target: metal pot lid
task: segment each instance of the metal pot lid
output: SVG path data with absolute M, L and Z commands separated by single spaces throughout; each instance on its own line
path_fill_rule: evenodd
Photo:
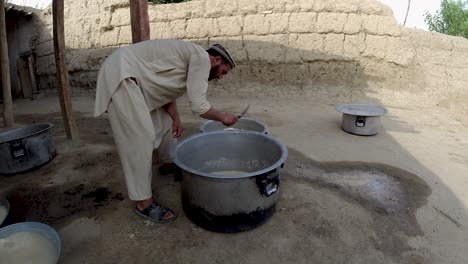
M 0 133 L 0 144 L 16 140 L 21 139 L 28 137 L 30 137 L 48 130 L 53 127 L 53 125 L 49 123 L 40 123 L 36 124 L 28 125 L 25 126 L 9 130 Z
M 343 105 L 339 105 L 334 109 L 337 109 L 335 110 L 344 114 L 360 116 L 379 116 L 383 115 L 387 113 L 387 110 L 383 107 L 379 105 L 371 104 L 341 104 Z

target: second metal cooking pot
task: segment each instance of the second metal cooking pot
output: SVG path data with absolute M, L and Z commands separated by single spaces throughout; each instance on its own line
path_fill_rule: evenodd
M 381 129 L 382 126 L 381 121 L 381 115 L 384 115 L 387 111 L 386 109 L 378 105 L 368 104 L 344 104 L 336 107 L 337 111 L 342 113 L 342 122 L 341 126 L 343 130 L 347 132 L 352 134 L 369 136 L 377 134 Z
M 175 151 L 175 162 L 182 170 L 181 190 L 183 207 L 186 214 L 193 222 L 208 230 L 229 233 L 249 230 L 263 223 L 273 215 L 279 198 L 280 184 L 280 170 L 287 157 L 287 149 L 283 144 L 274 138 L 261 133 L 245 131 L 217 131 L 215 132 L 203 133 L 195 135 L 178 144 Z
M 267 125 L 256 119 L 252 118 L 242 117 L 233 125 L 229 127 L 220 122 L 216 121 L 210 120 L 204 123 L 200 128 L 200 132 L 210 132 L 224 130 L 252 131 L 261 133 L 268 134 L 268 129 Z

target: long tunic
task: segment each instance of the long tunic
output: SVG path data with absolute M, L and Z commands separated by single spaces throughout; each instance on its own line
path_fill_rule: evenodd
M 208 78 L 211 66 L 208 53 L 201 47 L 193 43 L 175 40 L 149 40 L 118 49 L 107 58 L 99 70 L 97 83 L 94 116 L 99 116 L 106 112 L 112 97 L 122 81 L 127 78 L 135 78 L 144 96 L 149 111 L 156 109 L 178 98 L 187 92 L 192 112 L 197 115 L 207 112 L 211 107 L 206 98 L 206 93 L 208 86 Z

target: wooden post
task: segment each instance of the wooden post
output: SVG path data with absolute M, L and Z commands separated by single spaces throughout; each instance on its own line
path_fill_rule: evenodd
M 133 43 L 141 42 L 142 41 L 149 40 L 150 38 L 149 16 L 148 15 L 148 0 L 130 0 L 130 13 L 131 19 L 132 39 Z
M 55 55 L 56 73 L 58 84 L 59 95 L 64 125 L 68 140 L 69 139 L 77 139 L 77 134 L 76 125 L 73 118 L 68 73 L 67 66 L 65 62 L 65 50 L 64 27 L 64 0 L 53 0 L 53 38 Z
M 12 105 L 11 87 L 10 72 L 8 52 L 8 46 L 6 32 L 5 8 L 5 4 L 4 0 L 0 0 L 0 65 L 1 73 L 0 77 L 2 81 L 3 95 L 3 110 L 5 126 L 8 127 L 12 127 L 14 124 L 14 119 Z

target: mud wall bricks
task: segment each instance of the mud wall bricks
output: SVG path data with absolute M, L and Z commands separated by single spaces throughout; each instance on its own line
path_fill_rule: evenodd
M 398 25 L 389 8 L 375 0 L 231 0 L 196 0 L 179 4 L 149 5 L 151 38 L 174 38 L 188 40 L 206 47 L 214 42 L 225 44 L 234 54 L 241 67 L 249 68 L 251 64 L 260 65 L 295 65 L 334 62 L 338 65 L 361 65 L 364 71 L 374 76 L 380 75 L 382 80 L 398 78 L 410 78 L 408 72 L 412 73 L 411 78 L 421 78 L 419 82 L 428 86 L 441 87 L 454 86 L 459 89 L 466 84 L 462 76 L 468 66 L 468 40 L 407 29 Z M 100 64 L 115 48 L 132 43 L 128 0 L 86 0 L 84 1 L 66 1 L 65 37 L 68 50 L 67 59 L 71 74 L 78 76 L 74 85 L 93 89 L 93 81 Z M 39 77 L 48 80 L 39 83 L 50 85 L 51 76 L 55 73 L 52 40 L 52 18 L 50 10 L 45 10 L 41 16 L 42 21 L 41 30 L 36 43 L 37 61 L 37 70 Z

